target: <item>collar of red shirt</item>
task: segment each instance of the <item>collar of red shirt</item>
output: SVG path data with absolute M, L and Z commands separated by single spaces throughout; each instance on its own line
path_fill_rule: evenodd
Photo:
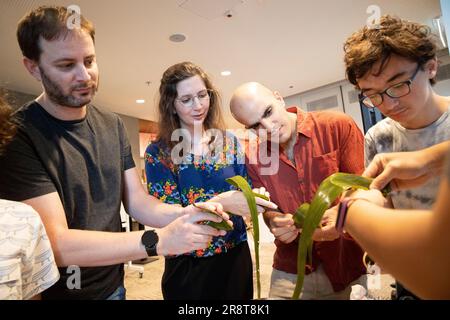
M 292 106 L 286 109 L 286 110 L 291 113 L 296 113 L 297 115 L 297 132 L 300 133 L 309 138 L 311 138 L 312 134 L 312 131 L 313 123 L 311 122 L 307 112 L 304 111 L 300 108 L 296 106 Z

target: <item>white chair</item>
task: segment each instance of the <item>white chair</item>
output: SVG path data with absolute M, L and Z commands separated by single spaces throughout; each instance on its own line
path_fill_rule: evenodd
M 120 211 L 122 226 L 125 230 L 125 232 L 130 232 L 131 228 L 130 224 L 131 218 L 126 212 L 124 208 L 123 203 L 121 203 L 121 207 Z M 129 270 L 135 270 L 139 272 L 139 277 L 142 278 L 144 273 L 144 268 L 143 266 L 135 265 L 131 262 L 133 261 L 127 261 L 129 262 L 125 263 L 125 267 Z

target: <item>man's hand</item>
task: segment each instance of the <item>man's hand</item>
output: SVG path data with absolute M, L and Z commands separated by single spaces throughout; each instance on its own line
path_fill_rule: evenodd
M 321 221 L 320 227 L 316 229 L 313 235 L 312 239 L 319 242 L 322 241 L 332 241 L 339 238 L 339 234 L 335 228 L 339 206 L 337 205 L 325 211 Z M 367 190 L 358 189 L 356 190 L 350 190 L 345 193 L 344 197 L 363 199 L 367 200 L 367 201 L 382 207 L 391 207 L 391 202 L 383 196 L 379 190 L 375 189 Z
M 325 211 L 320 224 L 319 228 L 316 229 L 313 234 L 312 239 L 317 242 L 328 241 L 332 241 L 339 238 L 339 234 L 335 228 L 338 210 L 338 205 Z
M 209 226 L 199 224 L 200 221 L 210 220 L 216 222 L 222 221 L 222 218 L 213 214 L 204 212 L 200 209 L 193 206 L 189 206 L 182 212 L 185 213 L 165 227 L 158 231 L 159 239 L 157 249 L 158 255 L 164 255 L 162 256 L 181 254 L 195 250 L 207 248 L 212 240 L 212 237 L 225 235 L 227 231 L 219 230 Z M 205 203 L 201 205 L 208 209 L 219 213 L 224 219 L 229 219 L 228 215 L 223 211 L 220 204 Z
M 432 166 L 428 165 L 425 155 L 422 151 L 418 151 L 414 152 L 402 152 L 377 154 L 362 175 L 375 179 L 371 184 L 371 188 L 380 190 L 390 183 L 392 190 L 400 190 L 413 188 L 423 184 L 436 174 Z
M 282 242 L 287 244 L 290 243 L 296 239 L 300 231 L 296 227 L 294 223 L 293 216 L 292 214 L 282 214 L 284 213 L 269 211 L 271 212 L 267 212 L 270 216 L 269 221 L 270 225 L 269 228 L 271 232 L 275 237 L 277 239 Z
M 381 192 L 377 189 L 373 189 L 367 190 L 358 189 L 356 190 L 350 190 L 345 193 L 345 197 L 356 198 L 364 199 L 370 202 L 379 206 L 387 208 L 391 208 L 392 206 L 390 200 L 385 198 Z
M 190 205 L 182 209 L 183 214 L 189 214 L 196 213 L 202 211 L 209 212 L 207 211 L 212 211 L 224 220 L 231 226 L 233 226 L 233 222 L 230 219 L 229 215 L 225 212 L 223 207 L 221 203 L 215 202 L 199 202 L 194 205 Z M 208 220 L 214 221 L 210 219 L 209 219 L 205 219 Z
M 210 203 L 214 202 L 222 204 L 224 210 L 231 213 L 245 217 L 251 217 L 250 211 L 244 194 L 240 191 L 233 190 L 231 191 L 224 192 L 214 197 L 207 202 Z M 255 197 L 258 213 L 261 213 L 265 211 L 265 208 L 275 209 L 278 208 L 276 204 L 258 197 Z M 265 195 L 269 197 L 270 196 L 268 192 L 266 192 L 265 188 L 255 188 L 253 192 Z

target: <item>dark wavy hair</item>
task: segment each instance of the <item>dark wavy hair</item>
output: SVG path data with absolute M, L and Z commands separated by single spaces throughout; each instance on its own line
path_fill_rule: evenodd
M 158 103 L 159 117 L 159 129 L 158 140 L 162 141 L 170 150 L 179 142 L 171 141 L 172 132 L 177 129 L 181 128 L 179 117 L 175 112 L 175 108 L 174 104 L 177 97 L 177 84 L 181 81 L 197 75 L 202 79 L 208 91 L 210 91 L 210 102 L 208 114 L 203 124 L 205 130 L 214 128 L 215 129 L 223 130 L 224 126 L 221 111 L 221 98 L 218 92 L 214 87 L 208 75 L 198 66 L 190 62 L 182 62 L 169 67 L 164 73 L 162 77 L 159 89 L 159 99 Z
M 376 62 L 381 60 L 380 68 L 378 74 L 382 71 L 392 53 L 418 63 L 422 67 L 428 61 L 436 57 L 436 36 L 432 34 L 430 28 L 425 25 L 400 19 L 400 18 L 388 15 L 381 16 L 380 25 L 370 27 L 366 26 L 349 37 L 344 44 L 346 72 L 347 79 L 353 84 L 357 86 L 357 79 L 363 77 L 373 66 Z M 435 78 L 429 80 L 431 84 L 435 84 Z
M 0 153 L 1 155 L 7 145 L 12 139 L 17 131 L 17 127 L 16 123 L 13 119 L 13 109 L 7 104 L 6 99 L 6 94 L 0 91 Z

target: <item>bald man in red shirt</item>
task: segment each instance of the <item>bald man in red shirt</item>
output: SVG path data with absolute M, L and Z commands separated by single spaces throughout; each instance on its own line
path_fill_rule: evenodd
M 295 227 L 292 214 L 300 204 L 311 201 L 321 182 L 330 175 L 336 172 L 344 172 L 361 174 L 364 169 L 364 145 L 363 135 L 353 120 L 343 113 L 329 111 L 305 112 L 294 106 L 286 109 L 283 98 L 277 93 L 256 82 L 250 82 L 242 85 L 236 89 L 230 103 L 231 111 L 236 120 L 243 124 L 249 129 L 266 129 L 267 139 L 273 143 L 261 144 L 256 148 L 268 148 L 268 154 L 280 154 L 273 160 L 278 161 L 275 171 L 267 174 L 267 164 L 262 161 L 251 162 L 247 156 L 247 169 L 255 187 L 264 187 L 271 193 L 271 200 L 277 204 L 280 211 L 269 211 L 264 213 L 264 220 L 275 237 L 276 251 L 275 251 L 269 298 L 288 299 L 292 297 L 297 277 L 297 249 L 300 230 Z M 366 286 L 366 271 L 362 262 L 363 252 L 353 239 L 347 235 L 340 237 L 334 229 L 334 223 L 330 223 L 314 235 L 312 265 L 306 265 L 306 274 L 301 299 L 349 299 L 352 284 L 361 284 Z

